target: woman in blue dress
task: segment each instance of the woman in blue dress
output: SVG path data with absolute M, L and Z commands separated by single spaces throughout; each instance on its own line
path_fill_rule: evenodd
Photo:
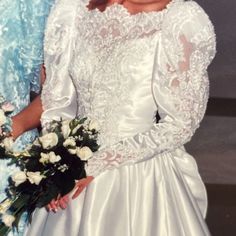
M 35 129 L 21 134 L 25 129 L 35 126 L 35 123 L 39 122 L 40 112 L 31 116 L 33 117 L 28 116 L 29 112 L 20 112 L 23 110 L 31 110 L 28 106 L 30 103 L 30 94 L 32 91 L 38 93 L 40 92 L 40 77 L 42 61 L 42 51 L 45 22 L 51 6 L 54 0 L 2 0 L 0 3 L 0 85 L 0 94 L 5 97 L 7 101 L 11 102 L 15 107 L 13 121 L 13 135 L 16 139 L 14 145 L 14 150 L 22 150 L 25 146 L 33 141 L 38 133 Z M 0 202 L 6 197 L 5 193 L 5 189 L 8 183 L 8 178 L 16 169 L 16 167 L 6 165 L 9 163 L 5 160 L 0 160 Z M 22 235 L 25 223 L 25 219 L 22 219 L 19 225 L 19 231 L 9 233 L 9 235 Z M 21 121 L 27 123 L 28 127 L 21 128 Z M 37 98 L 35 102 L 40 102 Z

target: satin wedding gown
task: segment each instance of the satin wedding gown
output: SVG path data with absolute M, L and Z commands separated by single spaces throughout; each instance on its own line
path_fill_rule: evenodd
M 0 0 L 0 94 L 15 106 L 14 114 L 18 113 L 26 107 L 30 102 L 30 92 L 33 91 L 37 93 L 40 91 L 40 68 L 43 61 L 43 43 L 45 24 L 50 8 L 54 0 Z M 0 160 L 0 202 L 6 198 L 6 194 L 5 190 L 8 185 L 8 179 L 14 172 L 19 170 L 14 165 L 8 166 L 9 160 Z M 14 150 L 23 150 L 28 144 L 33 142 L 38 134 L 36 129 L 24 133 L 14 142 Z M 23 234 L 25 224 L 25 220 L 22 219 L 19 224 L 18 231 L 11 232 L 7 235 L 19 236 Z
M 204 236 L 209 234 L 204 218 L 206 214 L 207 202 L 206 192 L 194 159 L 185 150 L 183 145 L 190 140 L 203 117 L 208 99 L 208 84 L 207 68 L 215 54 L 215 37 L 213 27 L 206 13 L 194 1 L 172 0 L 163 11 L 131 15 L 124 6 L 116 4 L 110 6 L 103 12 L 96 10 L 89 11 L 86 6 L 89 2 L 85 0 L 58 0 L 49 18 L 46 32 L 45 53 L 45 63 L 47 70 L 47 78 L 43 91 L 42 99 L 44 108 L 42 122 L 44 126 L 53 119 L 72 118 L 77 114 L 98 120 L 101 127 L 99 141 L 101 148 L 88 163 L 87 170 L 88 175 L 96 176 L 94 180 L 78 198 L 71 201 L 67 209 L 54 213 L 41 209 L 36 210 L 32 222 L 24 235 L 31 236 L 142 236 Z M 157 110 L 161 118 L 158 124 L 155 119 Z

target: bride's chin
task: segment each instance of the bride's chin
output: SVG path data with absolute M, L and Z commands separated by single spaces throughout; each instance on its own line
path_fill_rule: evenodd
M 158 3 L 165 2 L 169 2 L 172 0 L 125 0 L 122 2 L 127 2 L 135 4 L 147 4 Z

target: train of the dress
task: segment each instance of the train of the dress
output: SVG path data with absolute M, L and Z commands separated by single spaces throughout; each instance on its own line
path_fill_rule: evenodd
M 137 164 L 124 166 L 118 169 L 105 172 L 95 179 L 83 193 L 76 199 L 71 201 L 67 209 L 55 213 L 46 211 L 46 209 L 40 209 L 35 212 L 32 223 L 26 228 L 25 236 L 30 236 L 34 235 L 41 236 L 121 236 L 129 236 L 133 235 L 138 236 L 206 236 L 210 234 L 203 219 L 206 213 L 207 203 L 206 191 L 198 171 L 196 163 L 194 159 L 182 149 L 178 149 L 171 153 L 163 153 L 151 159 Z

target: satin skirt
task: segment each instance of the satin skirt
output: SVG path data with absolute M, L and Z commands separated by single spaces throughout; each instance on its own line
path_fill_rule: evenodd
M 43 208 L 35 211 L 32 222 L 26 229 L 25 236 L 205 236 L 210 234 L 204 220 L 206 214 L 207 202 L 206 190 L 199 175 L 197 166 L 195 160 L 181 148 L 171 153 L 167 153 L 161 154 L 149 160 L 132 165 L 125 166 L 111 171 L 107 171 L 97 177 L 77 199 L 70 201 L 68 208 L 65 210 L 60 210 L 56 213 L 49 213 Z

